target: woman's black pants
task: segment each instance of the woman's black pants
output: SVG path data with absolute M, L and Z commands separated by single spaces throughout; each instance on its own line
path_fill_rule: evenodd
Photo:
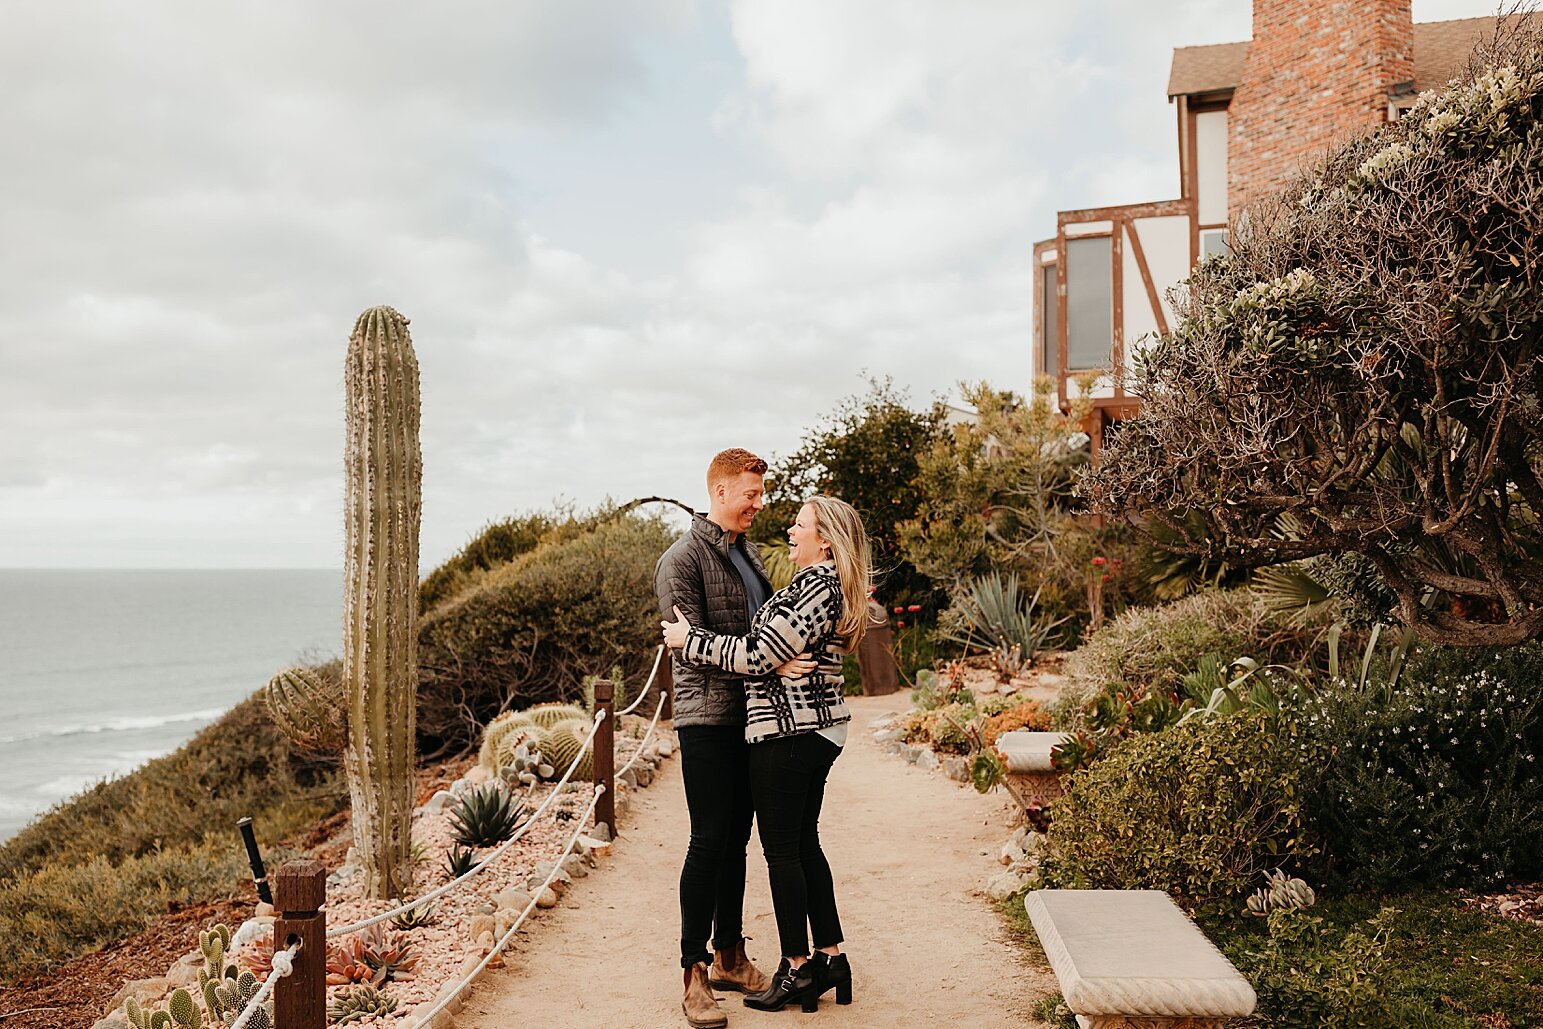
M 843 942 L 831 871 L 819 843 L 818 824 L 827 776 L 842 748 L 817 732 L 811 731 L 754 743 L 749 746 L 750 781 L 758 829 L 767 866 L 783 957 L 808 955 L 810 934 L 817 949 Z

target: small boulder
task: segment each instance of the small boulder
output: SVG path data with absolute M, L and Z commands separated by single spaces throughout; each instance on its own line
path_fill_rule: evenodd
M 537 907 L 543 909 L 549 909 L 557 906 L 559 899 L 558 894 L 549 887 L 543 890 L 537 898 Z
M 492 770 L 486 766 L 479 764 L 474 766 L 465 774 L 464 781 L 469 785 L 478 785 L 491 779 L 493 775 Z
M 576 854 L 568 854 L 562 860 L 562 866 L 566 874 L 574 879 L 583 878 L 588 875 L 588 869 L 583 858 Z
M 493 900 L 496 907 L 502 911 L 512 911 L 517 914 L 528 906 L 531 898 L 529 893 L 520 890 L 514 887 L 508 887 L 495 894 Z
M 921 748 L 920 752 L 917 754 L 915 762 L 918 767 L 924 770 L 929 771 L 937 769 L 939 765 L 938 757 L 931 749 L 925 748 Z
M 479 941 L 484 934 L 491 935 L 496 931 L 496 917 L 492 914 L 475 914 L 470 918 L 468 929 L 470 938 L 474 941 Z
M 92 1025 L 91 1029 L 132 1029 L 132 1026 L 121 1006 L 113 1010 Z
M 142 1006 L 158 1001 L 172 989 L 170 982 L 163 976 L 129 981 L 117 992 L 109 1003 L 111 1008 L 121 1008 L 126 1000 L 132 998 Z
M 956 756 L 949 756 L 940 763 L 945 775 L 954 781 L 963 782 L 970 781 L 969 763 L 964 757 Z
M 994 901 L 1000 901 L 1016 893 L 1029 884 L 1028 876 L 1008 870 L 999 874 L 988 881 L 984 889 L 987 896 Z
M 587 836 L 600 843 L 610 843 L 612 839 L 610 830 L 606 823 L 597 823 L 587 832 Z
M 442 810 L 450 806 L 454 799 L 453 795 L 447 790 L 442 789 L 436 792 L 423 806 L 425 810 L 432 811 Z

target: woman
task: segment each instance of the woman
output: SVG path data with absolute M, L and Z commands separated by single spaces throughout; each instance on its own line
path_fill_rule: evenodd
M 748 1007 L 775 1011 L 796 1000 L 808 1012 L 816 1009 L 819 996 L 834 986 L 838 1003 L 851 1003 L 851 967 L 839 947 L 842 937 L 830 867 L 819 845 L 818 821 L 827 775 L 845 743 L 850 715 L 842 694 L 842 658 L 857 647 L 867 625 L 866 599 L 871 577 L 870 549 L 859 515 L 848 503 L 825 495 L 807 500 L 788 532 L 790 558 L 798 570 L 789 586 L 773 595 L 755 616 L 747 637 L 718 636 L 690 625 L 676 608 L 677 622 L 662 622 L 664 641 L 689 663 L 711 665 L 746 676 L 747 724 L 751 786 L 758 828 L 767 864 L 783 959 L 768 991 L 744 998 Z M 803 678 L 778 678 L 773 669 L 806 651 L 816 668 Z M 809 955 L 810 931 L 815 950 Z

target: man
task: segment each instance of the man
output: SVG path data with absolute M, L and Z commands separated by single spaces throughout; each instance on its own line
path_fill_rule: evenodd
M 770 981 L 746 956 L 742 928 L 746 854 L 753 818 L 745 737 L 745 698 L 742 679 L 716 669 L 684 664 L 673 652 L 674 718 L 690 820 L 690 841 L 680 879 L 681 945 L 684 985 L 683 1010 L 692 1029 L 715 1029 L 728 1023 L 713 994 L 713 987 L 759 994 Z M 757 549 L 744 535 L 763 506 L 765 461 L 743 449 L 728 449 L 714 456 L 708 468 L 709 511 L 694 516 L 689 532 L 669 548 L 656 565 L 655 588 L 662 618 L 675 619 L 675 607 L 693 624 L 721 634 L 745 635 L 754 614 L 773 592 Z M 710 957 L 707 950 L 710 935 L 715 954 Z

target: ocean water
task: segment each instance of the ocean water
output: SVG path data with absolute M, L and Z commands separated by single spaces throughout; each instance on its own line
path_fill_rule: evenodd
M 341 637 L 342 575 L 328 570 L 0 570 L 0 841 L 9 837 L 46 809 L 101 779 L 122 774 L 177 747 L 226 710 L 262 686 L 274 672 L 289 664 L 338 656 Z

